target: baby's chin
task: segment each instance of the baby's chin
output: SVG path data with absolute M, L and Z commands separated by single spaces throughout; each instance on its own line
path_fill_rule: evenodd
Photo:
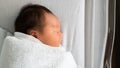
M 56 47 L 60 47 L 61 45 L 62 44 L 58 44 L 56 45 L 50 45 L 48 46 Z
M 45 44 L 52 47 L 60 47 L 61 45 L 61 43 L 57 44 L 55 44 L 43 43 Z
M 59 43 L 54 43 L 49 46 L 57 47 L 61 46 L 61 42 L 57 42 Z

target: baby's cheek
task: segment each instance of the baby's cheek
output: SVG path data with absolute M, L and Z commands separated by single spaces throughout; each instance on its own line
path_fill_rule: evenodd
M 62 38 L 58 35 L 55 37 L 57 37 L 57 41 L 60 42 L 61 42 Z

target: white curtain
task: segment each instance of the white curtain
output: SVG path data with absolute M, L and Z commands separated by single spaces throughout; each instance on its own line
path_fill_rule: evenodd
M 86 5 L 85 10 L 85 52 L 86 50 L 85 55 L 85 59 L 86 57 L 85 64 L 85 68 L 103 68 L 103 64 L 105 49 L 107 36 L 108 30 L 108 0 L 86 0 L 85 5 Z

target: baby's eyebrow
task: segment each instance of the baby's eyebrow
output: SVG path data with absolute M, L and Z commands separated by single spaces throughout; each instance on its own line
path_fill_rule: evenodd
M 56 25 L 50 24 L 52 27 L 58 27 Z

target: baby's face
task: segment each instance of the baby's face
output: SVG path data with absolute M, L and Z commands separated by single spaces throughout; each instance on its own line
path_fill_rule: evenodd
M 62 34 L 60 30 L 60 23 L 59 19 L 55 16 L 51 14 L 47 13 L 45 15 L 45 26 L 43 30 L 43 33 L 41 34 L 39 34 L 39 38 L 38 39 L 43 42 L 43 43 L 51 46 L 55 46 L 56 47 L 60 45 L 62 38 Z

